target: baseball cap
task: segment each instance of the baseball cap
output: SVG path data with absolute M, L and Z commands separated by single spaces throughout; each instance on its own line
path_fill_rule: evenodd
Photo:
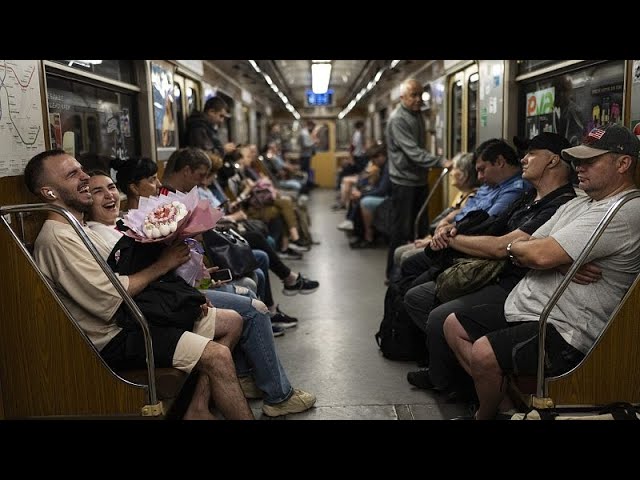
M 610 152 L 629 155 L 637 159 L 640 152 L 640 140 L 627 128 L 618 124 L 609 124 L 609 125 L 592 129 L 583 139 L 581 145 L 569 148 L 562 151 L 562 158 L 570 162 L 573 159 L 589 159 Z
M 550 151 L 560 156 L 563 150 L 569 148 L 571 145 L 565 137 L 556 133 L 548 132 L 543 132 L 529 140 L 518 137 L 513 138 L 514 145 L 522 152 L 527 152 L 532 150 L 545 149 Z M 570 159 L 563 159 L 569 163 Z

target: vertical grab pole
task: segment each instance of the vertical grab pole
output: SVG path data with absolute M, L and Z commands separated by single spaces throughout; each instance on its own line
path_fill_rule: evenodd
M 422 218 L 425 213 L 426 213 L 428 205 L 435 192 L 442 183 L 444 179 L 447 175 L 449 173 L 449 169 L 445 167 L 442 171 L 435 183 L 433 187 L 430 191 L 417 216 L 414 223 L 414 239 L 418 240 L 419 232 L 419 225 Z

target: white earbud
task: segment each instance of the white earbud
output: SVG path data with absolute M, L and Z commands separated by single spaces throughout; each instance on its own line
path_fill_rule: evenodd
M 56 198 L 54 193 L 50 190 L 47 193 L 48 197 L 53 198 L 51 199 L 55 199 Z

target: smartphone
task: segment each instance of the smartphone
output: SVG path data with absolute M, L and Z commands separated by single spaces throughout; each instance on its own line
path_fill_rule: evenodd
M 232 280 L 232 275 L 230 269 L 220 269 L 210 274 L 211 276 L 212 281 L 218 281 L 227 282 Z

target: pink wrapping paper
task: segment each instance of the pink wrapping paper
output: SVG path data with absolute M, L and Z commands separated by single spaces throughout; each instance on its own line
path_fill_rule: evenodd
M 131 229 L 124 233 L 142 243 L 159 242 L 171 243 L 175 240 L 182 240 L 204 232 L 214 227 L 217 222 L 224 214 L 219 210 L 214 208 L 205 200 L 200 200 L 198 196 L 197 187 L 194 187 L 189 193 L 185 194 L 181 192 L 171 192 L 167 195 L 144 197 L 140 198 L 139 208 L 131 210 L 122 218 L 125 225 Z M 143 228 L 145 218 L 151 211 L 160 206 L 174 201 L 178 201 L 184 204 L 188 212 L 186 216 L 178 222 L 176 231 L 167 236 L 154 239 L 147 237 L 144 233 Z

